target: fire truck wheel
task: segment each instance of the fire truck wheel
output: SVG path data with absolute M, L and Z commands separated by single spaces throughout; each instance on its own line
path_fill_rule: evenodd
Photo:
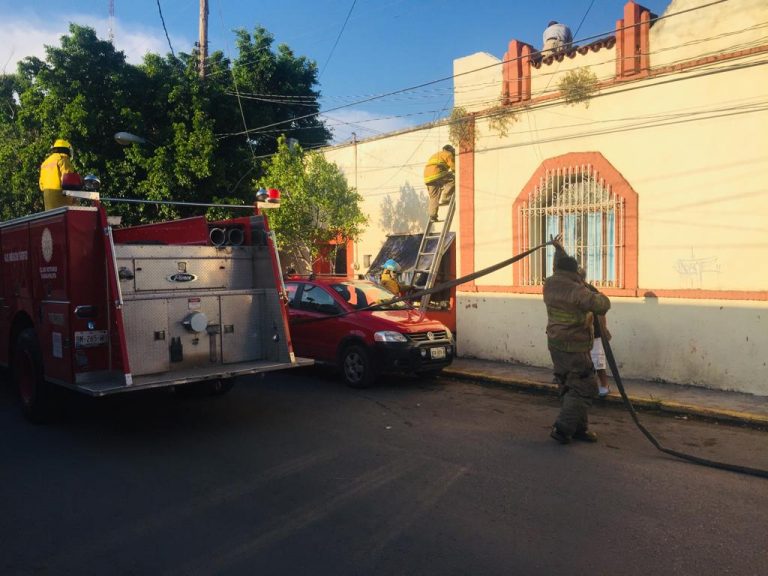
M 177 386 L 175 388 L 175 393 L 182 397 L 219 396 L 224 395 L 232 389 L 234 385 L 234 378 L 222 378 L 213 380 L 198 382 Z
M 27 328 L 18 335 L 15 343 L 12 367 L 13 381 L 19 393 L 22 404 L 23 413 L 28 420 L 37 423 L 43 422 L 51 415 L 53 387 L 44 380 L 41 351 L 34 328 Z
M 341 366 L 343 377 L 347 385 L 354 388 L 365 388 L 369 387 L 374 383 L 375 379 L 374 369 L 368 351 L 362 346 L 357 344 L 353 344 L 346 347 L 342 353 L 341 360 Z
M 225 394 L 229 392 L 233 387 L 235 382 L 234 378 L 223 378 L 206 382 L 207 387 L 209 395 L 214 396 L 220 396 Z

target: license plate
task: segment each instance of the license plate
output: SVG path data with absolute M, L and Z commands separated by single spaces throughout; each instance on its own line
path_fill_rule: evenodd
M 105 329 L 100 331 L 75 331 L 75 348 L 85 348 L 98 346 L 106 344 L 108 339 L 108 333 Z
M 444 347 L 435 347 L 430 349 L 431 360 L 432 359 L 444 359 L 446 356 L 446 352 Z

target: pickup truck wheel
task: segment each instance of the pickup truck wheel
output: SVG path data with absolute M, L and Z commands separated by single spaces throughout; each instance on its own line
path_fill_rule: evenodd
M 365 348 L 360 345 L 354 344 L 345 348 L 342 354 L 341 361 L 341 366 L 343 377 L 347 385 L 354 388 L 366 388 L 371 386 L 374 382 L 375 378 L 374 371 L 369 354 Z
M 42 423 L 50 416 L 52 409 L 52 386 L 45 381 L 43 373 L 42 355 L 34 328 L 27 328 L 20 333 L 15 341 L 12 363 L 12 379 L 21 399 L 23 415 L 30 421 L 34 423 Z

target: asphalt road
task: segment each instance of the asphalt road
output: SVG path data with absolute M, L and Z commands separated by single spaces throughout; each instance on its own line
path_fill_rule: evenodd
M 43 427 L 26 424 L 7 385 L 0 388 L 0 575 L 17 575 L 459 575 L 768 575 L 768 481 L 686 463 L 656 451 L 633 425 L 627 413 L 612 407 L 594 407 L 592 429 L 600 434 L 600 443 L 560 446 L 547 436 L 558 407 L 556 399 L 450 380 L 427 382 L 399 378 L 367 391 L 349 390 L 324 371 L 305 369 L 241 381 L 229 395 L 218 398 L 181 398 L 165 392 L 134 394 L 106 399 L 70 398 L 56 421 Z M 738 464 L 768 469 L 768 433 L 643 413 L 642 420 L 667 447 Z

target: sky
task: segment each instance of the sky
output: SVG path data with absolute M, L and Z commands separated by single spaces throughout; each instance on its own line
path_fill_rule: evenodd
M 550 19 L 563 22 L 571 28 L 575 41 L 611 34 L 623 11 L 625 0 L 557 0 L 539 1 L 496 0 L 296 0 L 209 0 L 209 53 L 217 49 L 234 58 L 234 29 L 242 28 L 250 31 L 261 25 L 274 36 L 275 44 L 286 43 L 297 56 L 304 56 L 318 63 L 321 110 L 334 135 L 334 142 L 346 142 L 354 131 L 358 139 L 426 123 L 449 115 L 452 104 L 452 73 L 454 60 L 480 51 L 502 58 L 510 40 L 517 39 L 541 48 L 543 30 Z M 45 57 L 44 45 L 58 46 L 70 22 L 93 27 L 101 39 L 110 36 L 109 0 L 35 0 L 19 5 L 17 0 L 0 0 L 0 70 L 6 73 L 15 71 L 17 62 L 27 56 Z M 163 19 L 174 51 L 190 53 L 198 37 L 199 0 L 114 0 L 113 30 L 115 46 L 124 52 L 129 62 L 139 64 L 145 52 L 170 53 L 163 25 Z M 663 15 L 671 0 L 648 0 L 639 2 L 656 14 Z M 385 98 L 370 98 L 427 83 L 431 85 Z

